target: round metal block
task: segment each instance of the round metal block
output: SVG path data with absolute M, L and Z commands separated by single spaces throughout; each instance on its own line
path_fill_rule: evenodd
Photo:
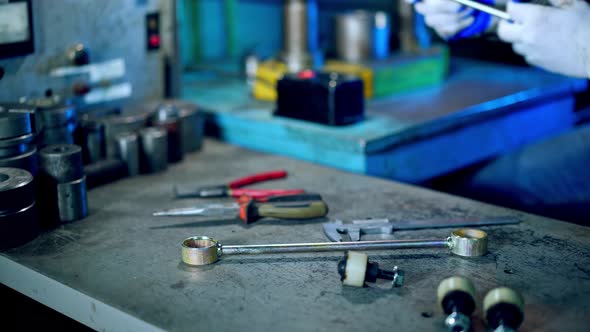
M 87 164 L 93 163 L 103 159 L 105 156 L 105 137 L 104 124 L 99 122 L 96 120 L 83 120 L 80 126 L 80 144 L 82 145 L 83 157 L 84 162 Z
M 128 132 L 136 132 L 145 127 L 150 113 L 143 112 L 140 110 L 135 111 L 122 114 L 105 117 L 102 121 L 104 125 L 104 132 L 106 144 L 106 156 L 109 158 L 116 158 L 118 152 L 117 143 L 115 138 L 117 134 Z
M 57 183 L 70 182 L 82 178 L 84 174 L 81 149 L 79 146 L 70 144 L 59 144 L 57 145 L 51 145 L 44 148 L 40 151 L 40 159 L 41 169 L 44 175 L 47 176 Z
M 128 171 L 129 176 L 133 176 L 138 175 L 140 170 L 139 153 L 139 141 L 137 133 L 123 133 L 117 135 L 116 138 L 118 145 L 118 152 L 120 159 L 124 161 L 127 165 Z
M 25 169 L 31 173 L 33 177 L 37 176 L 39 168 L 38 156 L 36 147 L 33 147 L 30 151 L 20 155 L 12 157 L 4 158 L 0 158 L 0 167 L 8 167 Z
M 180 116 L 182 124 L 182 136 L 184 151 L 187 152 L 193 152 L 201 149 L 203 140 L 205 123 L 203 114 L 193 105 L 192 107 L 180 108 Z
M 39 131 L 37 140 L 40 147 L 44 147 L 49 145 L 60 144 L 74 144 L 74 133 L 76 129 L 76 123 L 71 123 L 66 125 L 58 127 L 46 127 Z
M 0 250 L 18 247 L 36 238 L 39 234 L 39 227 L 38 223 L 36 205 L 34 203 L 29 206 L 16 212 L 5 214 L 0 213 Z
M 38 118 L 38 122 L 41 124 L 42 128 L 52 128 L 65 126 L 71 123 L 76 123 L 76 110 L 75 106 L 59 104 L 44 108 L 39 108 L 36 113 L 36 117 Z
M 140 131 L 140 163 L 142 172 L 149 173 L 161 171 L 166 169 L 168 164 L 168 138 L 167 131 L 164 129 L 156 127 L 149 127 L 151 128 L 146 128 Z
M 31 117 L 29 113 L 25 112 L 2 111 L 0 114 L 0 138 L 1 140 L 27 135 L 32 133 Z
M 88 214 L 88 209 L 86 185 L 86 178 L 84 177 L 74 181 L 63 183 L 59 183 L 57 186 L 57 203 L 60 222 L 69 222 L 85 218 Z
M 16 137 L 9 139 L 0 139 L 0 158 L 11 157 L 17 156 L 29 152 L 33 148 L 34 134 L 28 134 L 22 136 Z
M 29 206 L 35 202 L 35 188 L 32 174 L 26 170 L 15 168 L 0 168 L 0 214 L 5 214 L 15 212 Z
M 193 237 L 190 237 L 184 240 L 181 246 L 182 260 L 185 264 L 197 266 L 210 264 L 214 263 L 218 260 L 222 253 L 220 244 L 215 239 L 205 236 L 197 236 Z

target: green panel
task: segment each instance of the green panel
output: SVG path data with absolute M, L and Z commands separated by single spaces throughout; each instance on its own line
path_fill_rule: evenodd
M 374 97 L 381 97 L 403 92 L 440 83 L 445 79 L 448 73 L 449 61 L 449 56 L 448 51 L 443 51 L 438 56 L 419 58 L 415 60 L 399 64 L 395 64 L 389 67 L 381 66 L 374 71 Z

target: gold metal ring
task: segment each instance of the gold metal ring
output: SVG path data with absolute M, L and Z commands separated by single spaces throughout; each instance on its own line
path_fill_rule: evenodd
M 471 257 L 482 256 L 487 253 L 488 237 L 486 232 L 475 229 L 458 229 L 460 230 L 453 231 L 451 235 L 451 251 L 455 254 L 460 256 Z
M 206 265 L 214 263 L 218 260 L 221 255 L 221 247 L 215 239 L 205 236 L 193 236 L 185 239 L 182 243 L 181 250 L 182 248 L 182 260 L 185 264 L 197 266 Z

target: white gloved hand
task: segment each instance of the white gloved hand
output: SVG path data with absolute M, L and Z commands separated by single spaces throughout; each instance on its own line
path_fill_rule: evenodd
M 575 77 L 590 78 L 590 6 L 584 1 L 568 1 L 567 5 L 560 3 L 561 8 L 551 7 L 530 4 L 508 3 L 507 12 L 512 16 L 514 23 L 504 21 L 499 23 L 498 32 L 500 39 L 513 44 L 514 51 L 524 56 L 527 62 L 553 72 Z M 552 3 L 557 4 L 560 0 L 553 0 Z
M 447 39 L 457 34 L 458 32 L 472 24 L 474 20 L 471 9 L 467 9 L 456 3 L 449 0 L 423 0 L 415 4 L 416 11 L 424 16 L 426 24 L 435 30 L 438 35 L 444 39 Z

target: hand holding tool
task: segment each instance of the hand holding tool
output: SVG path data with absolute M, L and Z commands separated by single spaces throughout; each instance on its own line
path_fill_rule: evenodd
M 477 220 L 460 219 L 452 220 L 420 220 L 398 221 L 393 221 L 389 219 L 373 219 L 353 220 L 352 223 L 344 223 L 339 220 L 323 224 L 324 234 L 332 241 L 337 242 L 349 240 L 354 241 L 359 241 L 362 235 L 369 234 L 391 234 L 397 230 L 410 230 L 440 228 L 447 228 L 496 225 L 518 224 L 520 220 L 513 217 L 506 216 L 504 217 L 496 217 Z
M 451 233 L 449 237 L 441 239 L 397 240 L 373 241 L 339 242 L 276 244 L 250 245 L 223 245 L 216 240 L 206 236 L 196 236 L 185 239 L 181 246 L 183 262 L 189 265 L 206 265 L 214 263 L 224 254 L 261 254 L 284 253 L 319 252 L 355 250 L 383 250 L 429 248 L 445 248 L 450 249 L 452 253 L 460 256 L 469 257 L 483 256 L 487 251 L 487 234 L 483 231 L 472 229 L 460 229 Z
M 287 172 L 283 170 L 278 170 L 255 174 L 234 180 L 227 184 L 203 187 L 190 190 L 185 190 L 175 186 L 175 198 L 205 198 L 228 197 L 238 197 L 245 195 L 255 198 L 260 198 L 281 195 L 291 195 L 303 193 L 304 189 L 239 189 L 248 185 L 287 177 Z
M 269 217 L 281 219 L 311 219 L 325 216 L 328 212 L 328 207 L 318 194 L 300 194 L 298 195 L 289 195 L 261 198 L 262 202 L 252 198 L 240 197 L 241 202 L 228 204 L 210 204 L 199 207 L 181 208 L 159 211 L 153 213 L 154 216 L 220 216 L 238 213 L 240 218 L 248 224 L 256 221 L 264 217 Z

